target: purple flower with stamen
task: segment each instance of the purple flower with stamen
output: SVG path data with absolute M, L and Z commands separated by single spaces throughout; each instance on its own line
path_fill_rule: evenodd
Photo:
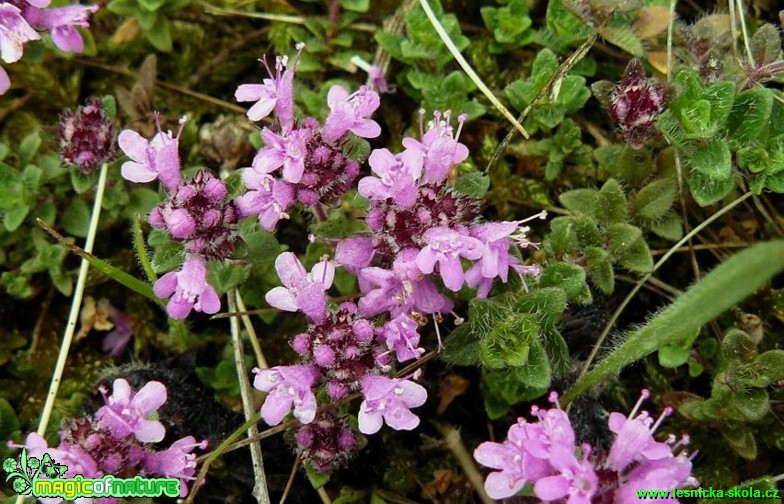
M 90 26 L 88 20 L 90 13 L 94 13 L 99 9 L 99 5 L 94 5 L 86 6 L 77 4 L 64 7 L 49 9 L 42 12 L 40 23 L 45 27 L 51 31 L 51 36 L 53 41 L 58 48 L 66 52 L 72 52 L 81 53 L 84 49 L 84 43 L 81 35 L 75 27 L 80 26 L 86 28 Z
M 184 117 L 180 122 L 180 128 L 175 138 L 170 131 L 166 133 L 159 131 L 151 141 L 147 141 L 138 133 L 132 130 L 123 130 L 118 137 L 118 143 L 120 147 L 131 160 L 123 163 L 121 170 L 122 176 L 129 181 L 141 183 L 151 182 L 157 178 L 169 190 L 175 190 L 181 183 L 179 149 L 179 138 L 186 121 Z
M 376 149 L 370 154 L 368 162 L 372 170 L 379 177 L 365 177 L 359 181 L 358 192 L 362 195 L 372 200 L 384 200 L 391 197 L 398 205 L 405 208 L 412 205 L 417 197 L 417 183 L 422 171 L 422 154 L 413 150 L 407 150 L 400 154 L 394 156 L 388 149 Z
M 448 111 L 443 117 L 439 111 L 434 111 L 434 119 L 427 132 L 423 132 L 423 121 L 425 110 L 420 109 L 420 128 L 421 142 L 408 136 L 402 140 L 402 144 L 408 149 L 419 152 L 423 155 L 424 163 L 423 183 L 432 183 L 439 184 L 444 182 L 451 168 L 465 160 L 469 154 L 468 148 L 458 140 L 463 124 L 467 119 L 466 113 L 458 116 L 458 129 L 453 134 L 453 129 L 450 123 L 450 115 Z
M 672 408 L 666 408 L 654 426 L 653 420 L 644 410 L 637 415 L 640 405 L 651 395 L 648 390 L 644 388 L 638 401 L 628 417 L 618 412 L 611 412 L 608 422 L 609 429 L 617 435 L 608 455 L 608 461 L 615 470 L 622 471 L 633 462 L 651 461 L 671 456 L 671 447 L 665 443 L 656 441 L 653 437 L 653 433 L 665 417 L 671 413 Z
M 10 3 L 2 2 L 0 5 L 0 58 L 7 63 L 13 63 L 22 58 L 24 44 L 30 41 L 40 39 L 39 34 L 34 30 L 23 16 L 21 10 Z
M 253 168 L 261 173 L 268 174 L 273 172 L 283 166 L 282 175 L 284 180 L 291 183 L 297 183 L 301 180 L 305 167 L 305 158 L 306 150 L 305 135 L 308 133 L 304 130 L 294 130 L 287 132 L 283 135 L 278 135 L 268 128 L 264 128 L 261 133 L 265 146 L 257 152 L 252 163 Z
M 235 202 L 241 216 L 258 215 L 262 227 L 268 231 L 273 231 L 279 220 L 290 217 L 285 211 L 293 200 L 295 195 L 294 188 L 286 182 L 275 179 L 269 175 L 260 173 L 251 168 L 244 168 L 242 174 L 242 179 L 245 186 L 248 190 L 245 194 L 237 198 Z
M 147 417 L 153 414 L 167 401 L 167 389 L 162 383 L 155 381 L 150 381 L 135 394 L 126 380 L 122 379 L 116 379 L 113 384 L 113 390 L 111 395 L 107 397 L 105 389 L 101 390 L 107 404 L 100 408 L 96 414 L 99 427 L 107 429 L 116 439 L 120 440 L 132 434 L 141 442 L 158 442 L 164 439 L 165 429 L 162 423 L 156 420 L 148 420 Z
M 275 262 L 275 267 L 284 286 L 274 288 L 267 293 L 265 298 L 270 305 L 285 311 L 295 311 L 300 310 L 316 323 L 325 319 L 327 315 L 327 308 L 325 291 L 331 287 L 336 269 L 331 261 L 321 261 L 314 265 L 308 274 L 299 259 L 292 252 L 284 252 L 278 256 Z
M 575 456 L 573 446 L 559 444 L 554 446 L 550 460 L 551 465 L 560 474 L 538 478 L 533 489 L 536 496 L 545 501 L 552 501 L 567 498 L 567 504 L 590 504 L 599 484 L 599 479 L 591 463 L 588 459 L 591 451 L 588 444 L 583 445 L 583 460 L 578 460 Z
M 308 424 L 314 420 L 317 406 L 316 399 L 311 389 L 320 375 L 313 366 L 303 365 L 294 365 L 290 366 L 279 366 L 268 369 L 254 368 L 253 372 L 257 375 L 254 380 L 254 388 L 269 393 L 261 409 L 261 416 L 268 425 L 273 426 L 279 424 L 289 411 L 294 407 L 294 415 L 301 423 Z
M 409 409 L 425 404 L 427 397 L 427 390 L 420 385 L 409 380 L 388 378 L 384 376 L 368 375 L 361 380 L 362 391 L 364 398 L 361 404 L 358 419 L 360 432 L 367 434 L 374 434 L 380 429 L 384 422 L 390 427 L 396 430 L 411 430 L 417 427 L 420 421 Z
M 326 120 L 322 130 L 322 135 L 327 142 L 334 143 L 349 131 L 362 138 L 374 138 L 380 135 L 382 129 L 374 120 L 367 118 L 380 106 L 380 99 L 377 93 L 363 86 L 356 92 L 350 95 L 343 86 L 333 85 L 328 93 L 327 102 L 330 109 L 330 113 Z
M 416 348 L 419 343 L 420 336 L 417 330 L 418 326 L 417 322 L 407 315 L 401 314 L 382 326 L 377 332 L 380 342 L 385 343 L 390 350 L 394 351 L 399 362 L 404 362 L 411 359 L 417 359 L 426 351 L 422 348 Z
M 472 260 L 479 259 L 483 253 L 482 242 L 470 236 L 466 230 L 457 230 L 441 227 L 429 229 L 423 236 L 428 245 L 421 250 L 417 256 L 416 263 L 422 273 L 428 274 L 433 273 L 436 263 L 439 267 L 439 273 L 446 287 L 455 292 L 460 290 L 464 281 L 464 273 L 460 261 L 460 257 Z
M 550 466 L 549 461 L 535 457 L 524 448 L 523 444 L 529 437 L 530 427 L 536 425 L 528 423 L 524 418 L 519 418 L 517 423 L 510 427 L 507 438 L 503 443 L 489 442 L 482 443 L 474 452 L 474 457 L 481 465 L 500 470 L 492 472 L 488 475 L 484 486 L 488 496 L 494 499 L 503 499 L 514 495 L 525 486 L 526 482 L 536 480 L 554 473 Z
M 287 56 L 277 56 L 275 66 L 275 74 L 271 71 L 265 59 L 261 60 L 271 78 L 263 79 L 262 84 L 244 84 L 239 86 L 235 93 L 235 98 L 241 102 L 256 102 L 247 112 L 247 117 L 253 121 L 259 121 L 275 110 L 278 119 L 284 131 L 290 130 L 293 125 L 293 114 L 294 110 L 293 97 L 293 77 L 303 49 L 305 44 L 300 43 L 296 45 L 298 52 L 293 64 L 289 65 Z
M 171 298 L 167 305 L 167 313 L 174 319 L 185 319 L 192 309 L 209 314 L 215 314 L 220 308 L 220 301 L 214 289 L 207 281 L 207 275 L 206 264 L 203 258 L 193 255 L 188 255 L 180 272 L 170 272 L 161 277 L 155 284 L 153 289 L 155 294 L 160 298 Z

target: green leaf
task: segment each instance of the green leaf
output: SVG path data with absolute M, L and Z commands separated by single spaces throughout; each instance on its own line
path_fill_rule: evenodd
M 683 228 L 679 217 L 672 212 L 667 214 L 661 219 L 647 225 L 651 231 L 659 236 L 668 240 L 675 241 L 680 240 L 683 236 Z
M 452 331 L 444 340 L 444 349 L 440 355 L 440 359 L 449 364 L 467 366 L 472 366 L 479 365 L 481 361 L 480 356 L 481 348 L 479 334 L 474 328 L 470 321 L 464 323 Z
M 368 11 L 370 4 L 370 0 L 340 0 L 340 3 L 343 8 L 350 11 L 363 13 Z
M 609 254 L 603 248 L 595 247 L 586 247 L 585 251 L 586 263 L 586 269 L 590 280 L 599 290 L 606 294 L 611 294 L 614 289 L 614 274 Z
M 765 23 L 754 34 L 750 42 L 750 46 L 756 66 L 762 66 L 776 61 L 781 59 L 782 49 L 781 36 L 778 29 L 774 25 Z
M 478 172 L 471 172 L 461 176 L 455 181 L 454 188 L 455 192 L 477 199 L 483 198 L 490 186 L 490 178 L 485 174 Z
M 759 244 L 734 255 L 722 263 L 653 318 L 646 325 L 630 334 L 622 344 L 600 362 L 563 396 L 562 403 L 567 403 L 602 381 L 619 372 L 624 367 L 700 328 L 705 324 L 754 292 L 773 276 L 784 269 L 784 241 L 774 241 Z
M 607 227 L 607 237 L 609 241 L 609 249 L 612 254 L 616 256 L 621 256 L 638 240 L 642 237 L 642 232 L 640 228 L 626 223 L 614 223 Z
M 74 189 L 80 195 L 95 186 L 97 180 L 95 172 L 91 174 L 84 174 L 80 171 L 75 169 L 70 171 L 71 177 L 71 182 Z
M 755 460 L 757 457 L 757 444 L 753 433 L 749 427 L 738 422 L 727 422 L 721 425 L 720 431 L 724 439 L 732 449 L 742 457 L 748 460 Z
M 731 400 L 732 404 L 742 416 L 749 421 L 756 421 L 761 419 L 769 412 L 770 408 L 769 397 L 767 391 L 763 389 L 754 389 L 749 391 L 743 391 L 739 393 L 734 393 Z
M 7 230 L 12 232 L 18 229 L 24 221 L 29 212 L 29 206 L 20 204 L 17 207 L 6 211 L 3 218 L 3 224 L 6 229 Z
M 149 42 L 157 49 L 162 52 L 171 52 L 172 48 L 172 41 L 170 25 L 165 16 L 156 16 L 150 28 L 144 30 L 144 33 Z M 143 24 L 141 28 L 145 28 Z
M 8 210 L 16 207 L 23 201 L 23 184 L 19 172 L 7 164 L 0 162 L 0 209 Z
M 521 383 L 530 388 L 535 389 L 545 389 L 550 386 L 552 379 L 552 372 L 548 357 L 542 345 L 537 339 L 531 342 L 528 358 L 526 365 L 520 367 L 517 376 Z
M 513 305 L 515 310 L 519 312 L 535 314 L 538 318 L 543 331 L 548 331 L 554 329 L 557 322 L 561 317 L 566 307 L 566 294 L 562 289 L 551 287 L 537 289 L 530 292 L 522 293 Z
M 670 210 L 678 195 L 678 189 L 676 180 L 672 177 L 655 180 L 646 186 L 633 196 L 631 203 L 631 210 L 632 214 L 640 217 L 646 219 L 656 220 L 662 217 Z
M 527 364 L 530 344 L 537 339 L 539 331 L 539 323 L 536 317 L 530 314 L 511 314 L 504 319 L 497 321 L 492 328 L 480 341 L 481 348 L 480 357 L 482 363 L 491 369 L 498 369 L 510 366 L 522 366 Z
M 248 269 L 240 264 L 232 263 L 224 261 L 210 261 L 208 264 L 208 281 L 211 286 L 215 288 L 219 296 L 221 296 L 233 288 L 241 284 L 248 277 Z
M 86 237 L 88 232 L 90 220 L 90 209 L 86 202 L 80 199 L 73 199 L 66 208 L 63 213 L 61 223 L 66 232 L 74 236 L 81 237 Z
M 564 207 L 572 212 L 585 215 L 596 218 L 597 209 L 599 202 L 599 193 L 596 189 L 586 188 L 582 188 L 565 192 L 559 196 L 559 200 Z
M 642 42 L 638 36 L 634 32 L 631 26 L 625 21 L 620 21 L 617 23 L 600 29 L 600 33 L 602 37 L 612 44 L 617 46 L 633 56 L 642 57 L 644 53 Z
M 728 119 L 728 126 L 730 138 L 740 146 L 746 146 L 747 144 L 759 142 L 764 128 L 767 126 L 772 112 L 774 99 L 772 90 L 761 87 L 756 87 L 741 93 L 736 99 Z
M 17 151 L 22 165 L 30 164 L 33 160 L 40 146 L 42 141 L 39 135 L 38 131 L 34 131 L 25 137 L 20 143 Z
M 128 193 L 129 197 L 128 202 L 124 209 L 124 214 L 129 218 L 133 218 L 134 215 L 138 214 L 146 217 L 150 212 L 160 201 L 160 197 L 157 192 L 151 189 L 142 187 L 138 187 L 133 189 Z
M 540 278 L 540 287 L 558 287 L 564 290 L 568 300 L 580 303 L 589 303 L 593 300 L 590 291 L 586 283 L 586 274 L 582 267 L 575 264 L 561 262 L 557 262 L 546 266 Z
M 133 16 L 136 12 L 138 4 L 137 5 L 137 0 L 111 0 L 107 5 L 107 9 L 111 12 L 122 16 L 129 17 Z
M 620 183 L 614 179 L 608 179 L 599 192 L 598 207 L 596 211 L 596 217 L 599 223 L 605 225 L 616 222 L 625 222 L 627 219 L 627 203 L 625 195 Z
M 658 358 L 660 366 L 671 368 L 675 368 L 686 363 L 690 355 L 690 350 L 673 345 L 666 345 L 658 350 Z
M 321 488 L 329 482 L 330 478 L 330 473 L 328 472 L 325 473 L 316 471 L 310 462 L 303 463 L 306 473 L 311 485 L 315 489 Z
M 688 179 L 690 189 L 697 202 L 703 206 L 716 202 L 728 194 L 732 187 L 733 178 L 731 154 L 728 144 L 724 141 L 714 140 L 698 147 L 689 153 L 687 158 L 687 164 L 691 169 Z

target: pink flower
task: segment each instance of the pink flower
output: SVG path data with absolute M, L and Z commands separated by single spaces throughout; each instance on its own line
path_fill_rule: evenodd
M 342 266 L 351 273 L 357 275 L 361 269 L 369 266 L 375 253 L 371 239 L 367 237 L 351 237 L 339 241 L 336 247 L 335 258 L 336 264 Z
M 23 47 L 25 43 L 34 40 L 39 40 L 40 36 L 28 23 L 23 16 L 20 9 L 8 2 L 2 2 L 0 5 L 0 56 L 5 63 L 12 63 L 18 61 L 23 56 Z
M 523 443 L 529 439 L 530 427 L 536 425 L 528 423 L 524 418 L 519 418 L 517 423 L 510 427 L 507 438 L 503 443 L 487 442 L 482 443 L 474 452 L 474 457 L 480 464 L 500 471 L 491 472 L 485 482 L 485 490 L 492 499 L 502 499 L 513 496 L 523 488 L 528 481 L 533 481 L 553 473 L 548 460 L 535 457 L 524 449 Z
M 614 469 L 621 471 L 635 461 L 657 460 L 672 455 L 670 446 L 665 443 L 656 441 L 653 437 L 653 433 L 660 423 L 664 416 L 669 415 L 672 410 L 668 408 L 664 411 L 659 421 L 652 427 L 653 419 L 644 411 L 636 415 L 643 401 L 650 397 L 650 392 L 644 388 L 639 399 L 628 418 L 619 412 L 611 412 L 608 422 L 609 428 L 616 436 L 608 456 L 608 460 Z
M 168 449 L 156 452 L 152 451 L 145 451 L 143 463 L 145 472 L 169 478 L 180 478 L 180 497 L 185 497 L 188 492 L 186 480 L 193 480 L 197 464 L 195 454 L 191 452 L 196 448 L 205 449 L 208 444 L 206 440 L 197 443 L 193 436 L 187 436 L 174 442 Z
M 245 194 L 236 199 L 235 203 L 242 216 L 257 215 L 263 228 L 268 231 L 273 231 L 279 220 L 290 217 L 285 211 L 293 200 L 295 195 L 294 188 L 285 181 L 277 180 L 267 174 L 262 174 L 251 168 L 244 168 L 242 174 L 243 183 L 248 190 Z
M 264 297 L 271 306 L 287 311 L 295 311 L 300 310 L 315 322 L 323 321 L 327 315 L 327 308 L 325 291 L 331 287 L 334 278 L 335 268 L 331 261 L 319 261 L 308 274 L 299 260 L 292 252 L 284 252 L 277 257 L 275 267 L 284 286 L 272 288 Z
M 81 34 L 74 26 L 89 27 L 88 17 L 90 13 L 94 13 L 99 9 L 98 5 L 85 6 L 81 5 L 72 5 L 64 7 L 50 9 L 43 12 L 40 21 L 43 26 L 50 30 L 52 39 L 56 46 L 63 51 L 81 53 L 84 49 L 84 43 Z
M 96 415 L 99 427 L 109 430 L 115 439 L 121 440 L 132 434 L 141 442 L 159 442 L 165 437 L 165 428 L 158 420 L 147 420 L 147 417 L 153 414 L 167 401 L 167 389 L 162 383 L 155 381 L 150 381 L 135 394 L 126 380 L 122 379 L 116 379 L 113 384 L 113 390 L 112 395 L 106 397 L 104 388 L 102 392 L 107 404 L 99 409 Z
M 409 207 L 415 202 L 417 195 L 417 182 L 422 170 L 422 154 L 412 150 L 407 150 L 400 154 L 394 156 L 388 149 L 376 149 L 370 155 L 368 161 L 374 174 L 379 177 L 365 177 L 359 181 L 358 192 L 369 199 L 376 201 L 392 198 L 400 207 Z
M 363 138 L 374 138 L 381 134 L 381 128 L 376 122 L 368 118 L 380 105 L 380 99 L 377 93 L 363 86 L 355 93 L 349 94 L 347 90 L 341 86 L 335 85 L 329 91 L 327 101 L 330 111 L 323 127 L 322 134 L 327 142 L 334 143 L 349 131 Z
M 11 82 L 9 77 L 5 69 L 0 66 L 0 95 L 2 95 L 10 89 Z
M 294 415 L 301 423 L 308 424 L 314 420 L 317 407 L 316 399 L 311 389 L 319 375 L 314 367 L 305 365 L 294 365 L 290 366 L 280 366 L 268 369 L 256 368 L 252 371 L 256 374 L 254 381 L 254 388 L 269 393 L 261 409 L 261 416 L 269 426 L 278 425 L 289 411 L 294 407 Z
M 270 114 L 274 109 L 284 131 L 290 130 L 293 125 L 293 79 L 295 70 L 305 44 L 300 43 L 296 46 L 298 53 L 293 64 L 289 68 L 287 56 L 277 56 L 274 76 L 266 61 L 261 59 L 271 78 L 263 80 L 262 84 L 244 84 L 239 86 L 235 93 L 235 98 L 241 102 L 255 101 L 256 102 L 248 111 L 246 116 L 253 121 L 259 121 Z
M 261 173 L 268 174 L 283 166 L 282 175 L 284 180 L 291 183 L 300 183 L 305 167 L 306 147 L 305 140 L 308 132 L 302 129 L 289 131 L 282 135 L 278 135 L 268 128 L 264 128 L 261 133 L 265 146 L 259 150 L 252 162 L 253 168 Z
M 550 460 L 553 467 L 560 474 L 539 478 L 534 485 L 534 492 L 536 496 L 545 501 L 553 501 L 568 497 L 567 504 L 590 504 L 599 484 L 599 480 L 591 463 L 588 459 L 591 450 L 588 444 L 583 445 L 583 459 L 578 461 L 574 454 L 574 446 L 560 445 L 554 445 Z
M 465 160 L 469 154 L 468 148 L 458 140 L 462 126 L 467 117 L 464 113 L 458 117 L 459 128 L 455 134 L 451 125 L 449 111 L 443 117 L 440 111 L 434 111 L 434 119 L 426 134 L 423 130 L 424 108 L 420 112 L 420 133 L 422 138 L 421 142 L 413 138 L 407 137 L 403 139 L 402 143 L 406 148 L 421 153 L 424 158 L 424 168 L 423 183 L 443 183 L 451 168 Z
M 417 330 L 418 326 L 417 322 L 407 315 L 402 313 L 382 326 L 378 331 L 379 340 L 387 345 L 388 348 L 396 353 L 396 357 L 399 362 L 404 362 L 411 359 L 417 359 L 426 351 L 422 348 L 416 348 L 419 343 L 420 336 Z
M 467 231 L 462 232 L 444 227 L 436 227 L 424 232 L 424 238 L 428 245 L 419 252 L 415 262 L 422 273 L 429 274 L 433 272 L 436 264 L 439 264 L 439 273 L 446 287 L 455 292 L 460 290 L 464 281 L 464 274 L 460 260 L 460 256 L 470 260 L 480 259 L 485 249 L 480 241 L 468 235 Z
M 181 119 L 180 126 L 177 136 L 173 137 L 171 132 L 164 133 L 160 130 L 151 141 L 147 141 L 138 133 L 132 130 L 123 130 L 118 137 L 118 143 L 120 147 L 131 160 L 123 163 L 121 170 L 122 176 L 129 181 L 143 183 L 150 182 L 158 178 L 165 187 L 170 190 L 175 190 L 181 184 L 180 163 L 178 150 L 179 138 L 186 120 Z
M 425 388 L 409 380 L 388 378 L 388 377 L 368 374 L 361 381 L 362 392 L 364 399 L 360 406 L 358 418 L 360 431 L 365 434 L 373 434 L 379 430 L 384 422 L 390 427 L 396 430 L 411 430 L 417 427 L 420 421 L 418 417 L 410 412 L 411 408 L 423 405 L 427 398 L 427 392 Z
M 188 255 L 180 272 L 170 272 L 161 277 L 155 284 L 153 290 L 158 298 L 171 298 L 167 306 L 167 313 L 174 319 L 185 319 L 192 309 L 209 314 L 215 314 L 220 308 L 220 302 L 214 289 L 207 281 L 207 274 L 205 260 L 198 256 Z

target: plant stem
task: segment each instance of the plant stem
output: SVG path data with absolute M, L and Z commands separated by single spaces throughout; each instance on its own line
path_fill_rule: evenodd
M 71 308 L 59 354 L 37 430 L 38 435 L 44 436 L 46 432 L 62 378 L 79 315 L 89 269 L 89 261 L 82 257 L 77 283 L 73 295 Z M 105 162 L 101 168 L 100 174 L 84 249 L 88 253 L 92 252 L 96 236 L 108 171 L 108 166 Z M 15 502 L 19 504 L 23 501 L 24 497 L 20 495 Z
M 40 436 L 45 434 L 65 367 L 74 332 L 79 315 L 89 269 L 89 260 L 82 258 L 77 282 L 73 296 L 71 308 L 62 344 L 46 400 L 37 431 Z M 92 252 L 97 232 L 98 223 L 100 218 L 101 208 L 107 178 L 108 166 L 105 162 L 101 168 L 100 174 L 84 249 L 88 253 Z
M 659 267 L 667 261 L 680 247 L 703 229 L 722 215 L 751 196 L 752 193 L 748 192 L 727 205 L 697 226 L 677 243 L 663 256 L 657 262 L 650 273 L 646 274 L 629 293 L 613 314 L 597 340 L 580 373 L 577 379 L 577 384 L 585 377 L 594 359 L 598 353 L 604 341 L 620 315 L 631 300 L 645 283 Z
M 236 298 L 238 313 L 241 317 L 244 325 L 247 332 L 257 360 L 258 367 L 264 369 L 268 368 L 269 366 L 263 353 L 254 327 L 250 318 L 246 312 L 247 310 L 240 293 L 239 290 L 236 290 Z
M 488 496 L 484 488 L 484 483 L 482 477 L 476 467 L 471 456 L 466 449 L 461 439 L 460 432 L 451 425 L 447 424 L 437 425 L 438 429 L 444 437 L 445 443 L 459 464 L 474 488 L 481 501 L 486 504 L 491 504 L 495 501 Z
M 507 120 L 522 134 L 525 139 L 529 138 L 529 134 L 511 113 L 496 97 L 477 74 L 463 56 L 437 18 L 426 0 L 418 0 L 433 27 L 449 51 L 464 71 L 486 97 Z
M 255 406 L 251 394 L 251 389 L 244 363 L 244 355 L 243 344 L 240 334 L 239 321 L 237 317 L 230 317 L 230 323 L 235 362 L 245 417 L 249 421 L 254 415 Z M 256 442 L 250 445 L 255 483 L 253 494 L 260 504 L 271 504 L 266 480 L 260 442 Z M 232 289 L 227 293 L 228 307 L 231 312 L 237 312 L 236 299 L 236 289 Z M 255 423 L 248 427 L 247 432 L 249 438 L 258 435 L 258 428 Z

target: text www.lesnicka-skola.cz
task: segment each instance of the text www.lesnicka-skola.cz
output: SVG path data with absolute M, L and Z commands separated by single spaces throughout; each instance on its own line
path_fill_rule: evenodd
M 705 488 L 689 489 L 651 490 L 636 490 L 636 496 L 640 499 L 649 499 L 653 500 L 679 498 L 695 498 L 706 499 L 711 498 L 715 499 L 732 498 L 773 499 L 779 499 L 780 490 L 767 488 L 761 489 L 752 487 L 745 488 L 735 488 L 727 490 L 717 489 L 710 487 Z

